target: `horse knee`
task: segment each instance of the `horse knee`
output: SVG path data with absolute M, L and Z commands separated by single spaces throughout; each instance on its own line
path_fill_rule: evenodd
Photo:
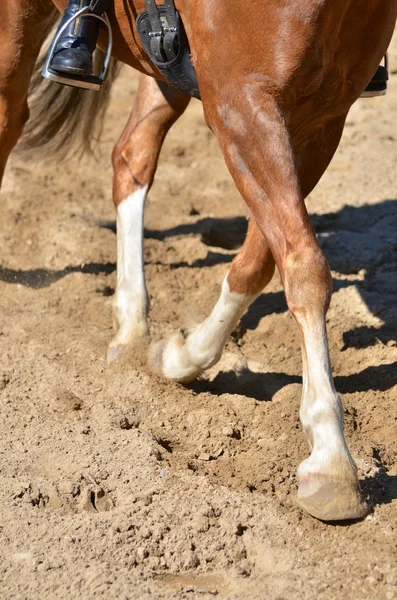
M 135 156 L 133 148 L 117 143 L 112 153 L 112 163 L 114 175 L 113 184 L 113 200 L 116 207 L 126 198 L 135 192 L 151 186 L 154 175 L 154 170 L 149 161 L 144 159 L 139 151 Z
M 318 312 L 325 313 L 328 309 L 332 292 L 332 279 L 329 265 L 319 247 L 307 248 L 300 251 L 289 254 L 283 263 L 282 274 L 287 304 L 292 314 L 299 320 L 299 316 L 304 317 L 307 313 L 314 312 Z
M 114 175 L 114 179 L 116 184 L 117 179 L 120 178 L 121 174 L 128 170 L 128 163 L 126 162 L 126 158 L 123 153 L 123 146 L 119 143 L 117 143 L 114 148 L 112 152 L 111 158 Z
M 122 154 L 122 150 L 118 142 L 114 147 L 111 156 L 112 165 L 114 173 L 116 173 L 125 166 L 124 160 Z

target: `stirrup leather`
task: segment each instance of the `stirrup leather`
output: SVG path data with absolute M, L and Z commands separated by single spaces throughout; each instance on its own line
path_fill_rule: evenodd
M 81 9 L 62 25 L 57 32 L 49 50 L 45 64 L 41 75 L 46 78 L 61 84 L 91 90 L 99 91 L 103 83 L 110 61 L 112 51 L 113 39 L 111 26 L 108 18 L 106 14 L 100 15 L 92 11 L 91 6 L 88 6 Z M 77 75 L 61 75 L 50 68 L 54 57 L 57 45 L 63 34 L 72 23 L 77 20 L 86 17 L 95 18 L 102 22 L 106 27 L 108 35 L 108 43 L 106 53 L 100 74 L 97 76 L 81 77 Z

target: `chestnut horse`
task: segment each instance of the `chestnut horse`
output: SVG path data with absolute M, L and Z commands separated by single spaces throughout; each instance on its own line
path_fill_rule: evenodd
M 243 245 L 223 283 L 221 295 L 208 318 L 191 331 L 182 331 L 151 348 L 149 356 L 153 369 L 170 379 L 186 383 L 219 360 L 225 341 L 244 312 L 271 279 L 276 264 L 282 278 L 288 307 L 300 327 L 303 362 L 303 389 L 300 417 L 310 448 L 310 455 L 299 467 L 298 504 L 312 515 L 323 520 L 362 518 L 369 510 L 361 498 L 355 465 L 343 436 L 341 402 L 335 389 L 330 366 L 325 319 L 331 296 L 331 278 L 328 264 L 320 250 L 304 202 L 325 171 L 339 143 L 347 113 L 370 80 L 390 43 L 396 19 L 397 0 L 367 0 L 364 5 L 358 0 L 234 0 L 176 0 L 176 6 L 184 22 L 197 75 L 206 122 L 217 139 L 230 172 L 250 212 L 249 229 Z M 190 98 L 161 82 L 161 76 L 145 55 L 136 30 L 135 18 L 145 8 L 143 0 L 116 0 L 110 16 L 114 34 L 114 57 L 143 72 L 138 93 L 127 127 L 114 150 L 114 200 L 117 211 L 117 252 L 118 268 L 114 310 L 118 330 L 109 348 L 109 360 L 148 334 L 147 318 L 148 302 L 143 269 L 142 244 L 144 202 L 155 173 L 158 156 L 167 130 L 186 108 Z M 47 32 L 53 9 L 51 0 L 2 0 L 0 38 L 0 175 L 28 117 L 27 91 L 36 58 Z M 64 10 L 66 0 L 53 0 L 59 10 Z

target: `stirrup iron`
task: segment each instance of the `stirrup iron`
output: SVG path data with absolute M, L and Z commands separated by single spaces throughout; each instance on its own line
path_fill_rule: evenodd
M 92 11 L 90 5 L 81 9 L 62 25 L 57 32 L 49 50 L 45 64 L 42 73 L 43 77 L 64 85 L 91 90 L 99 91 L 103 83 L 110 61 L 112 51 L 113 39 L 111 25 L 106 13 L 99 15 Z M 60 74 L 51 69 L 51 65 L 54 57 L 57 45 L 63 34 L 72 23 L 77 19 L 88 17 L 97 19 L 103 23 L 106 27 L 108 35 L 108 42 L 107 49 L 101 71 L 98 76 L 81 77 L 77 75 L 72 75 Z

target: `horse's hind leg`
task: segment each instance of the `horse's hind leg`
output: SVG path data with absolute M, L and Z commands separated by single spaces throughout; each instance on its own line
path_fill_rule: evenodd
M 148 337 L 147 315 L 149 307 L 149 300 L 145 283 L 143 253 L 143 219 L 146 196 L 153 181 L 161 148 L 167 131 L 184 111 L 191 99 L 181 92 L 142 74 L 132 112 L 123 134 L 114 149 L 112 158 L 114 171 L 113 199 L 117 212 L 117 285 L 113 304 L 114 318 L 117 333 L 109 346 L 108 355 L 108 363 L 117 358 L 130 344 Z
M 54 8 L 51 1 L 21 0 L 3 0 L 1 7 L 0 46 L 1 51 L 0 70 L 0 184 L 8 157 L 12 149 L 18 140 L 29 115 L 27 100 L 29 83 L 35 62 L 50 25 L 53 20 Z
M 248 307 L 261 292 L 273 276 L 274 270 L 274 261 L 267 243 L 254 218 L 250 217 L 247 235 L 244 244 L 239 254 L 235 257 L 230 271 L 224 280 L 220 297 L 209 317 L 196 327 L 189 331 L 182 330 L 168 340 L 160 342 L 152 346 L 149 356 L 149 360 L 154 371 L 170 379 L 186 383 L 196 378 L 199 373 L 215 364 L 220 358 L 225 342 L 237 323 Z

